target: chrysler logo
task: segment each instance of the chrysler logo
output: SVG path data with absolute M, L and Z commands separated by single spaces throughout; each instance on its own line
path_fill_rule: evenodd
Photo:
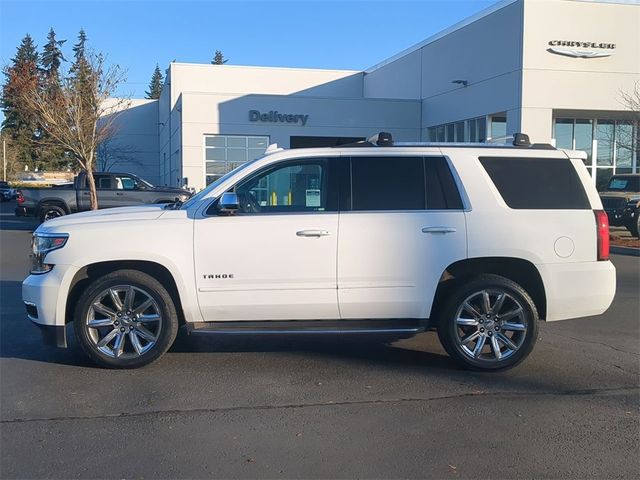
M 617 45 L 613 43 L 586 42 L 578 41 L 553 40 L 548 42 L 549 46 L 547 50 L 551 53 L 577 58 L 598 58 L 611 56 Z

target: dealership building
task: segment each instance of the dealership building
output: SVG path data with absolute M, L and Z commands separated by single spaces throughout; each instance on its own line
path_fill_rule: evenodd
M 601 184 L 613 173 L 638 172 L 638 126 L 640 115 L 623 98 L 640 88 L 640 3 L 633 1 L 538 0 L 505 0 L 363 71 L 170 63 L 160 100 L 134 100 L 118 120 L 120 128 L 111 145 L 113 152 L 128 152 L 113 162 L 112 170 L 133 172 L 159 185 L 187 185 L 198 190 L 236 166 L 261 155 L 270 142 L 286 148 L 338 145 L 362 139 L 380 131 L 388 131 L 399 141 L 476 142 L 520 132 L 528 133 L 532 141 L 550 143 L 560 147 L 587 151 L 587 166 L 596 183 Z

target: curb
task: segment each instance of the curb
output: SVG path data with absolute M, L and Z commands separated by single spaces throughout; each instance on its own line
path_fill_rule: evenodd
M 640 248 L 628 247 L 610 245 L 610 252 L 614 254 L 616 254 L 632 256 L 640 257 Z

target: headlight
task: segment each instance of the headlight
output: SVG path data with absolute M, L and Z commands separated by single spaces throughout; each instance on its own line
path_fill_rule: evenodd
M 54 267 L 52 265 L 44 263 L 45 258 L 47 253 L 64 247 L 68 239 L 69 235 L 65 233 L 48 234 L 46 233 L 34 233 L 32 240 L 32 253 L 31 257 L 32 261 L 31 274 L 41 274 L 49 272 Z

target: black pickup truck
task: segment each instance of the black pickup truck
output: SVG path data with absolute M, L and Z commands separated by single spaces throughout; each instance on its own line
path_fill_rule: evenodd
M 132 174 L 107 172 L 95 172 L 93 175 L 95 180 L 98 199 L 98 205 L 100 209 L 145 204 L 170 203 L 178 201 L 184 201 L 191 197 L 192 193 L 185 189 L 168 187 L 157 187 Z M 74 178 L 74 182 L 47 188 L 19 189 L 16 196 L 17 204 L 15 211 L 16 216 L 37 216 L 42 221 L 72 213 L 83 211 L 90 209 L 90 197 L 86 173 L 82 172 Z

